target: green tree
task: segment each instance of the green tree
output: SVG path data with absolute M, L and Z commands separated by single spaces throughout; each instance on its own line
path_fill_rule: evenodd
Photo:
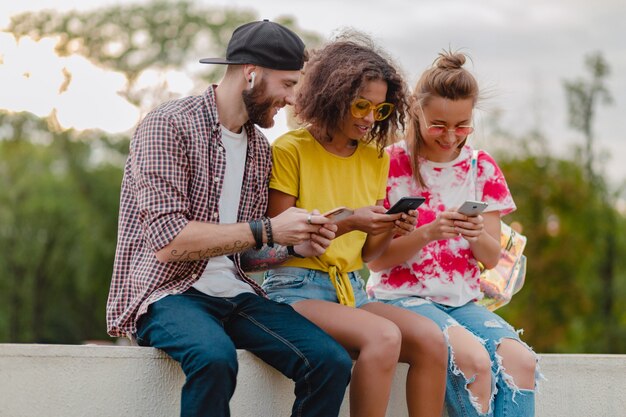
M 595 174 L 594 161 L 594 144 L 593 123 L 595 118 L 598 105 L 602 103 L 607 104 L 612 103 L 612 97 L 605 83 L 607 78 L 610 73 L 610 68 L 608 63 L 600 52 L 596 52 L 585 57 L 585 66 L 590 74 L 590 79 L 579 78 L 575 80 L 563 82 L 566 94 L 569 114 L 569 124 L 575 129 L 583 133 L 585 141 L 584 151 L 585 165 L 588 176 L 593 179 Z
M 592 241 L 589 237 L 593 232 L 589 222 L 585 220 L 591 211 L 587 204 L 593 205 L 599 198 L 586 179 L 584 172 L 577 163 L 544 155 L 522 154 L 510 159 L 503 155 L 497 156 L 518 207 L 517 211 L 505 218 L 506 222 L 517 222 L 522 225 L 524 234 L 529 238 L 525 253 L 529 260 L 525 287 L 510 304 L 498 312 L 514 324 L 525 329 L 525 339 L 539 352 L 571 352 L 600 351 L 597 347 L 589 346 L 596 336 L 601 335 L 601 324 L 595 311 L 597 301 L 592 290 L 593 282 L 588 278 L 595 273 L 597 258 Z
M 106 291 L 111 273 L 111 260 L 115 245 L 115 231 L 117 196 L 122 168 L 108 164 L 93 165 L 86 160 L 92 156 L 88 144 L 96 142 L 97 138 L 83 141 L 70 139 L 74 132 L 57 132 L 43 120 L 27 113 L 13 114 L 0 114 L 0 125 L 13 129 L 2 129 L 7 135 L 0 135 L 0 246 L 4 255 L 0 261 L 0 339 L 16 342 L 45 341 L 76 342 L 89 338 L 104 337 L 103 311 Z M 82 167 L 79 176 L 71 165 Z M 88 184 L 90 191 L 76 182 L 79 177 L 81 184 Z
M 539 352 L 626 352 L 626 315 L 617 306 L 626 304 L 626 249 L 624 236 L 616 231 L 623 230 L 626 220 L 615 206 L 607 207 L 604 202 L 604 189 L 597 187 L 596 180 L 603 179 L 599 174 L 594 182 L 588 176 L 583 152 L 576 152 L 569 158 L 561 158 L 551 155 L 546 139 L 537 128 L 524 136 L 513 136 L 498 127 L 498 121 L 493 119 L 489 137 L 489 149 L 495 156 L 505 175 L 518 209 L 504 220 L 519 223 L 529 240 L 525 252 L 528 257 L 528 269 L 525 287 L 509 305 L 497 311 L 514 325 L 525 329 L 524 339 Z M 605 258 L 604 241 L 597 239 L 602 215 L 615 217 L 615 285 L 613 289 L 613 306 L 610 319 L 606 319 L 603 279 L 600 266 Z
M 616 263 L 618 252 L 616 233 L 619 222 L 616 210 L 616 195 L 611 192 L 604 177 L 598 173 L 595 166 L 594 149 L 595 136 L 593 132 L 593 125 L 597 112 L 598 105 L 611 103 L 612 97 L 606 85 L 606 79 L 610 73 L 610 66 L 599 51 L 585 56 L 585 66 L 589 74 L 589 79 L 582 78 L 572 81 L 564 81 L 564 86 L 568 103 L 570 126 L 584 135 L 585 142 L 584 153 L 586 173 L 593 187 L 597 189 L 600 197 L 590 220 L 595 226 L 595 232 L 591 237 L 595 247 L 602 255 L 597 266 L 598 270 L 598 278 L 602 284 L 599 290 L 599 297 L 602 301 L 601 306 L 601 319 L 608 325 L 603 339 L 608 352 L 614 352 L 616 342 L 615 299 Z

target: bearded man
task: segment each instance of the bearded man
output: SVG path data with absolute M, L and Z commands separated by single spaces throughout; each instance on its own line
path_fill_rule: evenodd
M 181 398 L 181 416 L 229 416 L 229 402 L 235 390 L 237 370 L 236 349 L 247 349 L 296 382 L 292 416 L 319 417 L 337 416 L 349 378 L 352 363 L 346 351 L 328 335 L 288 306 L 268 300 L 260 286 L 246 275 L 242 267 L 242 253 L 272 253 L 263 265 L 280 262 L 291 256 L 314 256 L 323 253 L 335 235 L 336 227 L 318 213 L 294 208 L 270 219 L 265 216 L 271 167 L 270 145 L 256 126 L 270 127 L 278 110 L 294 101 L 294 91 L 307 54 L 302 40 L 288 28 L 266 20 L 246 24 L 236 29 L 228 45 L 226 59 L 208 58 L 199 62 L 229 65 L 220 84 L 210 86 L 203 95 L 187 97 L 163 104 L 152 111 L 142 120 L 133 136 L 122 182 L 117 249 L 107 308 L 107 325 L 110 336 L 135 338 L 139 345 L 159 348 L 179 362 L 186 376 Z

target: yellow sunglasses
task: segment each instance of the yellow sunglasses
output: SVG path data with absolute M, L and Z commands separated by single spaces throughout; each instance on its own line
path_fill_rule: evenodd
M 373 116 L 376 121 L 381 121 L 389 117 L 393 111 L 395 107 L 393 104 L 385 102 L 375 105 L 367 99 L 359 98 L 354 100 L 351 104 L 351 112 L 354 117 L 359 118 L 364 118 L 368 115 L 373 111 Z

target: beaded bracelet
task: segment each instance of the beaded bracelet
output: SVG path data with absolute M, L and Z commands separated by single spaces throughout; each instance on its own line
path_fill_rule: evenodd
M 254 238 L 256 246 L 255 247 L 257 250 L 262 248 L 263 245 L 262 234 L 263 225 L 261 221 L 262 220 L 254 219 L 248 222 Z
M 267 245 L 271 247 L 274 247 L 273 235 L 271 222 L 269 218 L 267 217 L 263 217 L 262 220 L 264 226 L 266 231 L 267 239 Z

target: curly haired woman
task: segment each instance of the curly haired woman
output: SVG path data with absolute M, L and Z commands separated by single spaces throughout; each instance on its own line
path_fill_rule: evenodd
M 385 249 L 395 234 L 409 233 L 416 221 L 415 212 L 387 215 L 383 203 L 390 158 L 382 150 L 404 120 L 406 86 L 396 68 L 363 37 L 351 36 L 330 43 L 313 55 L 306 67 L 296 98 L 296 113 L 306 127 L 289 132 L 273 143 L 273 168 L 268 215 L 273 216 L 293 206 L 313 210 L 327 211 L 340 206 L 354 208 L 354 214 L 337 221 L 337 235 L 323 255 L 309 258 L 291 258 L 279 268 L 268 271 L 263 286 L 271 299 L 291 304 L 294 309 L 322 328 L 344 346 L 355 360 L 350 389 L 350 416 L 355 417 L 384 417 L 387 407 L 393 375 L 398 360 L 409 364 L 406 388 L 407 406 L 411 417 L 440 416 L 443 408 L 447 350 L 442 332 L 433 322 L 407 310 L 368 299 L 359 272 L 365 262 L 373 259 Z

